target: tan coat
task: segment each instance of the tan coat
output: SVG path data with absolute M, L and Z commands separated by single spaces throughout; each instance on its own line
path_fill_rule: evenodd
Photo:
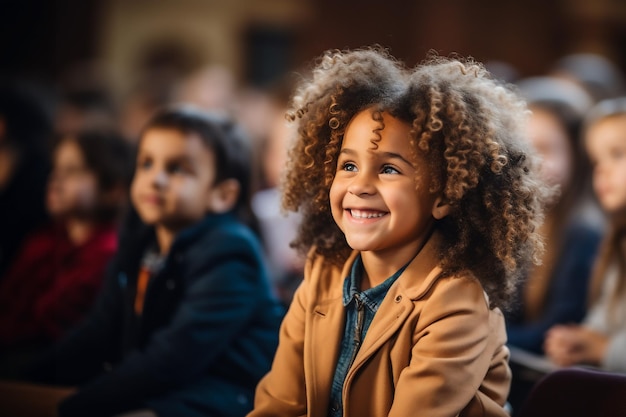
M 392 286 L 374 318 L 354 362 L 348 372 L 343 391 L 344 417 L 421 416 L 427 417 L 450 416 L 508 416 L 503 407 L 509 391 L 510 377 L 504 320 L 499 309 L 489 310 L 486 296 L 479 282 L 470 276 L 439 278 L 441 270 L 437 266 L 434 245 L 429 242 Z M 310 259 L 306 267 L 304 280 L 297 292 L 282 325 L 279 345 L 271 370 L 257 386 L 254 410 L 247 416 L 298 416 L 327 417 L 329 395 L 342 336 L 345 316 L 342 301 L 342 284 L 357 254 L 355 251 L 342 269 L 330 266 L 322 257 Z

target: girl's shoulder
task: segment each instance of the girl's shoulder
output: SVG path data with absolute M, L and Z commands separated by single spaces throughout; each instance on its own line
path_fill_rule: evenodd
M 417 295 L 416 300 L 423 300 L 429 303 L 440 303 L 449 305 L 458 302 L 469 303 L 481 308 L 484 306 L 488 309 L 490 304 L 489 297 L 479 279 L 470 271 L 460 271 L 453 274 L 446 274 L 441 271 L 425 281 Z
M 336 264 L 317 252 L 313 246 L 309 251 L 306 258 L 304 272 L 304 281 L 309 288 L 313 288 L 318 294 L 334 294 L 342 291 L 344 281 L 349 274 L 351 266 L 358 253 L 356 250 L 350 255 L 342 265 Z

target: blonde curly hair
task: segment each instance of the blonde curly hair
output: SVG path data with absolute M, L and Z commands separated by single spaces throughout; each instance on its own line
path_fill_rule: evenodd
M 525 136 L 526 104 L 511 86 L 504 85 L 492 78 L 481 64 L 470 59 L 432 55 L 410 70 L 379 46 L 349 51 L 327 51 L 316 63 L 310 79 L 302 81 L 295 91 L 288 117 L 297 124 L 297 137 L 291 149 L 283 184 L 283 209 L 301 212 L 303 221 L 292 245 L 304 254 L 311 250 L 338 265 L 343 263 L 351 250 L 331 215 L 329 195 L 346 126 L 355 114 L 373 105 L 378 112 L 384 111 L 412 125 L 409 141 L 415 157 L 421 153 L 429 166 L 417 168 L 417 176 L 425 167 L 432 173 L 431 191 L 441 194 L 451 208 L 450 214 L 435 225 L 443 237 L 439 253 L 444 274 L 451 275 L 463 271 L 471 271 L 481 282 L 493 305 L 505 307 L 519 279 L 532 261 L 537 262 L 544 246 L 537 230 L 543 219 L 543 202 L 551 190 L 536 175 L 535 160 Z

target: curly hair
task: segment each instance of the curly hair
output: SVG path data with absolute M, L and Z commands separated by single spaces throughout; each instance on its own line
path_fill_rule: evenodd
M 297 140 L 289 151 L 286 173 L 281 185 L 283 193 L 282 205 L 284 209 L 302 212 L 302 220 L 297 236 L 292 245 L 305 255 L 313 245 L 319 254 L 338 264 L 343 262 L 351 250 L 343 234 L 333 220 L 330 209 L 329 190 L 335 174 L 337 160 L 346 126 L 353 116 L 365 108 L 375 105 L 382 109 L 391 105 L 406 88 L 406 67 L 380 46 L 348 51 L 331 50 L 324 53 L 315 63 L 310 79 L 303 79 L 296 86 L 287 115 L 288 120 L 297 122 Z
M 525 124 L 528 113 L 526 103 L 513 86 L 506 85 L 493 78 L 481 64 L 470 58 L 442 57 L 432 54 L 409 75 L 408 88 L 397 107 L 412 124 L 411 139 L 412 148 L 423 155 L 433 176 L 431 191 L 440 194 L 451 207 L 451 213 L 436 224 L 443 237 L 440 249 L 441 265 L 446 275 L 470 269 L 480 281 L 494 305 L 505 307 L 531 262 L 538 263 L 543 249 L 543 241 L 537 229 L 543 221 L 543 206 L 554 190 L 539 179 L 536 158 L 525 135 Z
M 505 307 L 520 278 L 531 261 L 537 262 L 544 245 L 537 230 L 543 219 L 543 202 L 551 190 L 537 177 L 534 156 L 524 135 L 524 125 L 528 112 L 524 101 L 514 89 L 495 80 L 481 65 L 473 60 L 432 55 L 416 67 L 409 69 L 381 48 L 365 48 L 352 51 L 330 51 L 323 55 L 312 72 L 312 79 L 303 81 L 296 90 L 288 116 L 298 124 L 297 139 L 292 146 L 283 185 L 283 209 L 301 212 L 303 216 L 297 239 L 291 244 L 305 254 L 313 247 L 316 253 L 337 264 L 343 263 L 351 250 L 343 234 L 332 218 L 329 201 L 329 192 L 346 126 L 355 114 L 368 107 L 387 112 L 412 125 L 409 139 L 415 158 L 421 153 L 427 162 L 427 167 L 417 167 L 417 176 L 425 168 L 432 173 L 431 192 L 439 193 L 451 207 L 451 213 L 434 225 L 443 237 L 439 252 L 444 275 L 453 275 L 461 271 L 471 271 L 481 282 L 493 305 Z

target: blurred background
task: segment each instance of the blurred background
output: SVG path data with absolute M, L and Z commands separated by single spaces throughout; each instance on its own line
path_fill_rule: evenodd
M 289 247 L 299 221 L 297 213 L 287 218 L 279 211 L 281 169 L 285 166 L 287 142 L 293 135 L 283 118 L 296 74 L 305 72 L 322 51 L 380 44 L 410 66 L 420 63 L 431 50 L 445 56 L 456 54 L 483 62 L 499 78 L 518 85 L 538 117 L 530 127 L 546 162 L 544 172 L 564 190 L 564 198 L 550 203 L 551 217 L 542 231 L 551 251 L 545 268 L 532 272 L 537 291 L 527 291 L 533 315 L 531 322 L 519 311 L 519 325 L 538 329 L 532 339 L 520 330 L 520 342 L 535 342 L 534 353 L 541 353 L 544 331 L 554 324 L 580 321 L 584 312 L 589 271 L 595 252 L 562 246 L 562 242 L 586 243 L 567 234 L 571 225 L 601 230 L 605 222 L 591 198 L 590 173 L 579 142 L 580 124 L 591 105 L 605 98 L 626 95 L 626 0 L 617 0 L 253 0 L 0 0 L 0 284 L 0 307 L 12 299 L 19 313 L 35 305 L 32 290 L 47 296 L 39 282 L 55 283 L 65 271 L 54 277 L 46 259 L 31 260 L 17 251 L 32 231 L 57 215 L 46 207 L 46 189 L 52 161 L 51 138 L 69 136 L 82 131 L 114 129 L 134 151 L 145 121 L 162 105 L 182 101 L 231 114 L 243 123 L 253 141 L 254 165 L 253 204 L 270 265 L 273 284 L 282 302 L 288 305 L 302 277 L 303 259 Z M 516 371 L 510 403 L 516 410 L 536 380 Z M 574 304 L 576 316 L 558 317 L 538 314 L 568 303 Z M 0 310 L 0 377 L 2 356 L 14 330 L 3 330 Z M 15 296 L 11 282 L 24 283 L 22 297 Z M 572 258 L 586 263 L 563 263 L 574 271 L 559 269 L 561 260 Z M 16 328 L 27 328 L 5 314 L 5 322 Z M 32 279 L 32 265 L 41 266 L 39 281 Z M 538 318 L 545 318 L 541 328 L 533 325 Z M 9 345 L 21 355 L 23 346 Z M 124 194 L 118 205 L 128 204 Z M 595 245 L 599 237 L 588 233 Z M 16 258 L 25 265 L 12 266 Z
M 579 119 L 593 102 L 608 97 L 624 94 L 626 62 L 626 1 L 622 0 L 384 0 L 0 0 L 0 80 L 5 84 L 25 83 L 46 106 L 53 129 L 36 132 L 37 140 L 25 141 L 23 132 L 11 132 L 14 116 L 21 131 L 34 126 L 32 112 L 25 111 L 13 116 L 0 112 L 0 152 L 0 200 L 1 238 L 0 261 L 9 262 L 21 236 L 38 224 L 25 214 L 22 224 L 16 221 L 14 213 L 23 213 L 25 207 L 43 207 L 48 155 L 35 159 L 26 152 L 36 142 L 47 148 L 49 133 L 64 135 L 91 129 L 112 127 L 134 146 L 142 127 L 157 108 L 172 102 L 185 102 L 233 114 L 243 123 L 254 142 L 254 210 L 258 215 L 279 294 L 286 305 L 300 280 L 302 263 L 289 246 L 299 218 L 285 219 L 279 211 L 279 179 L 285 163 L 287 142 L 292 135 L 285 126 L 284 113 L 294 80 L 293 74 L 305 73 L 312 61 L 327 49 L 343 49 L 378 44 L 388 48 L 393 55 L 412 66 L 422 61 L 431 50 L 443 55 L 470 56 L 486 64 L 497 77 L 520 86 L 530 101 L 564 101 Z M 39 167 L 38 187 L 18 184 L 16 171 L 32 172 L 22 161 Z M 576 91 L 540 77 L 569 73 L 586 91 Z M 15 237 L 6 232 L 8 226 L 25 225 Z M 577 134 L 571 137 L 577 150 Z
M 302 66 L 326 49 L 354 47 L 377 43 L 390 48 L 393 54 L 411 64 L 418 63 L 431 48 L 445 55 L 453 52 L 495 64 L 503 76 L 520 77 L 545 73 L 561 56 L 576 52 L 592 52 L 604 55 L 624 69 L 626 64 L 626 3 L 622 0 L 530 0 L 522 1 L 484 0 L 418 0 L 414 1 L 324 0 L 2 0 L 0 15 L 0 71 L 5 75 L 17 75 L 54 83 L 76 82 L 77 72 L 91 71 L 91 75 L 105 78 L 116 97 L 123 97 L 142 80 L 186 76 L 208 65 L 220 65 L 232 71 L 238 84 L 264 86 L 281 77 L 284 73 Z

